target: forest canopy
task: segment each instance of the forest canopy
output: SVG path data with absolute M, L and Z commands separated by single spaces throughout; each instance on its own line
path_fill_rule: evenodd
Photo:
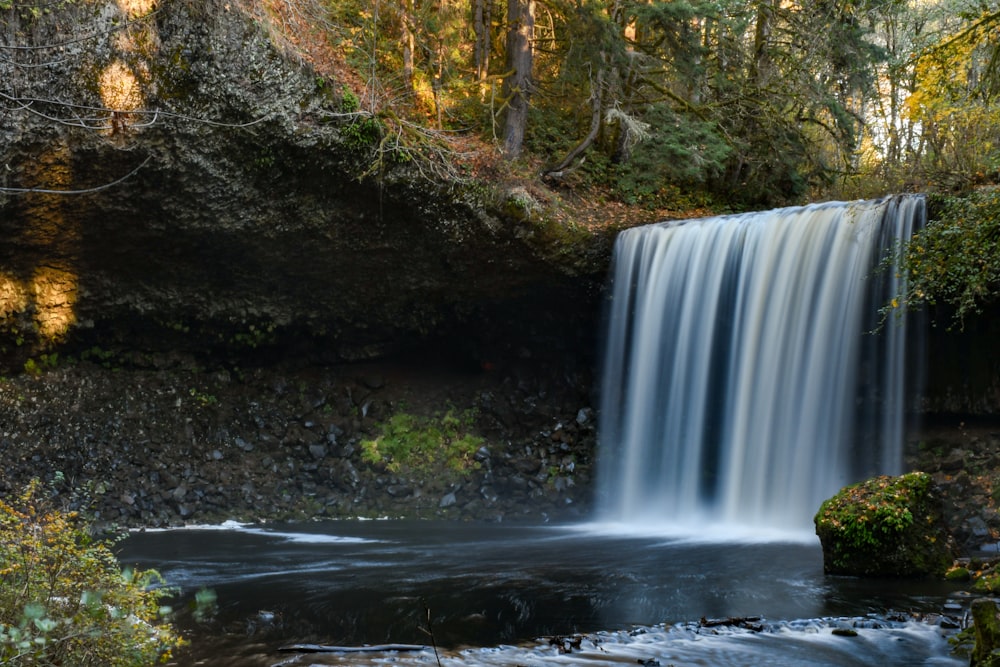
M 954 196 L 1000 183 L 1000 0 L 267 0 L 217 1 L 220 11 L 240 8 L 255 21 L 257 34 L 306 64 L 325 105 L 317 118 L 339 124 L 342 147 L 358 159 L 358 178 L 377 177 L 403 163 L 420 177 L 518 186 L 546 184 L 548 194 L 594 207 L 594 224 L 607 225 L 613 206 L 630 224 L 667 216 L 766 208 L 812 200 L 865 198 L 900 192 L 926 192 Z M 154 123 L 211 123 L 241 131 L 265 117 L 220 118 L 210 96 L 169 95 L 195 86 L 183 51 L 165 66 L 150 67 L 149 55 L 158 49 L 157 16 L 170 6 L 201 11 L 212 3 L 177 0 L 114 0 L 120 10 L 109 30 L 68 41 L 89 46 L 74 53 L 81 71 L 104 67 L 87 104 L 73 103 L 45 88 L 49 69 L 65 66 L 58 19 L 41 43 L 23 44 L 21 37 L 67 8 L 103 5 L 103 0 L 0 0 L 0 74 L 0 108 L 6 114 L 105 134 L 114 139 Z M 901 305 L 945 303 L 970 313 L 1000 294 L 995 246 L 996 207 L 986 195 L 969 211 L 949 205 L 912 248 L 907 265 L 917 278 Z M 87 62 L 90 44 L 111 41 L 120 58 L 110 63 Z M 939 276 L 976 276 L 971 289 L 927 278 L 931 269 Z M 112 187 L 141 169 L 145 161 L 89 191 Z M 202 109 L 168 108 L 178 99 Z M 965 238 L 961 253 L 952 253 L 955 236 Z M 530 218 L 534 201 L 527 196 L 521 209 Z M 0 192 L 23 194 L 22 187 L 2 187 Z M 933 262 L 918 253 L 938 249 Z
M 901 191 L 961 191 L 998 180 L 1000 110 L 1000 3 L 995 0 L 393 0 L 241 0 L 223 8 L 242 7 L 276 45 L 313 65 L 318 86 L 340 101 L 339 119 L 347 124 L 346 141 L 360 152 L 369 151 L 369 175 L 401 161 L 452 179 L 486 164 L 494 175 L 544 179 L 552 186 L 652 210 L 759 208 L 814 199 L 866 197 Z M 109 110 L 111 130 L 131 118 L 154 119 L 161 110 L 143 107 L 157 93 L 141 49 L 156 49 L 155 21 L 168 0 L 116 0 L 124 17 L 115 21 L 132 64 L 101 73 L 110 79 L 131 81 L 132 87 L 101 94 L 100 104 Z M 93 0 L 0 0 L 0 25 L 16 38 L 0 45 L 0 68 L 18 76 L 0 78 L 0 103 L 6 111 L 23 114 L 54 101 L 31 98 L 14 81 L 63 61 L 51 57 L 60 40 L 27 46 L 16 41 L 17 30 L 66 7 L 96 4 Z M 81 109 L 66 107 L 53 115 L 73 118 Z M 182 109 L 172 117 L 197 116 Z
M 327 0 L 330 39 L 358 75 L 355 94 L 372 113 L 404 118 L 434 133 L 472 135 L 492 145 L 516 169 L 527 169 L 562 187 L 595 189 L 620 202 L 652 208 L 761 207 L 815 198 L 870 196 L 890 191 L 959 190 L 997 179 L 1000 76 L 1000 3 L 975 0 L 904 1 L 900 0 L 422 0 Z

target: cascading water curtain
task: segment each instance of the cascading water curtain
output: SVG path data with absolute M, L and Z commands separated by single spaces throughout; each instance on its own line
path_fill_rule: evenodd
M 807 530 L 820 503 L 843 485 L 871 474 L 900 472 L 904 434 L 908 359 L 906 317 L 888 317 L 878 334 L 879 308 L 901 288 L 896 270 L 879 265 L 925 218 L 923 197 L 903 196 L 874 201 L 823 204 L 758 213 L 650 225 L 622 232 L 616 243 L 602 367 L 599 490 L 603 519 L 623 522 L 701 524 L 705 522 Z

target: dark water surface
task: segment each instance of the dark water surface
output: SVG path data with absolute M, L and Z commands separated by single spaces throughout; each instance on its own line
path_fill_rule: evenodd
M 807 537 L 797 542 L 726 543 L 693 541 L 677 537 L 613 534 L 584 527 L 391 521 L 342 521 L 257 527 L 223 527 L 135 533 L 121 545 L 122 563 L 158 570 L 170 585 L 181 588 L 177 622 L 193 643 L 175 665 L 437 664 L 433 652 L 337 655 L 279 653 L 276 648 L 291 643 L 350 645 L 397 643 L 429 645 L 428 614 L 443 664 L 462 665 L 632 663 L 655 658 L 662 665 L 856 665 L 960 665 L 966 662 L 949 658 L 943 630 L 934 624 L 902 621 L 890 612 L 936 614 L 963 599 L 956 587 L 941 582 L 872 580 L 824 576 L 819 543 Z M 730 627 L 706 630 L 688 621 L 762 616 L 765 633 Z M 536 637 L 591 632 L 578 650 L 566 655 Z M 218 602 L 215 612 L 198 620 L 189 610 L 197 590 L 212 589 Z M 832 636 L 831 628 L 845 625 L 860 627 L 860 637 Z

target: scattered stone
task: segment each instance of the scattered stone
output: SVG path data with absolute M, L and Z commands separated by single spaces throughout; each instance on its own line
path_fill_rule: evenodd
M 11 452 L 0 475 L 0 494 L 35 476 L 50 481 L 56 469 L 78 484 L 101 481 L 95 510 L 127 526 L 177 526 L 196 517 L 199 521 L 291 519 L 364 516 L 456 517 L 481 520 L 516 517 L 580 518 L 587 510 L 589 463 L 594 440 L 592 428 L 582 429 L 574 418 L 580 408 L 577 394 L 548 389 L 545 399 L 529 373 L 518 383 L 503 377 L 501 370 L 488 376 L 495 414 L 480 410 L 477 425 L 487 442 L 470 456 L 474 463 L 458 488 L 433 474 L 388 470 L 365 459 L 361 443 L 377 432 L 381 412 L 391 416 L 400 404 L 413 411 L 412 398 L 400 401 L 400 386 L 388 381 L 378 391 L 353 383 L 353 396 L 367 395 L 362 404 L 371 403 L 367 420 L 359 420 L 359 406 L 348 399 L 347 387 L 337 375 L 310 367 L 308 390 L 294 371 L 260 368 L 235 374 L 224 382 L 211 373 L 191 379 L 196 367 L 118 371 L 80 363 L 49 371 L 40 377 L 14 376 L 0 384 L 0 453 Z M 194 385 L 215 400 L 204 405 L 185 400 Z M 539 433 L 561 423 L 564 441 L 554 444 Z M 427 411 L 447 404 L 422 395 L 416 405 Z M 546 403 L 544 412 L 521 410 L 526 401 Z M 562 494 L 548 479 L 550 468 L 558 469 Z M 315 394 L 332 397 L 313 411 Z M 450 387 L 441 389 L 448 401 L 460 394 Z M 531 489 L 523 468 L 540 479 Z M 128 394 L 128 411 L 118 411 L 124 394 Z M 475 402 L 482 393 L 477 387 L 466 395 Z M 186 398 L 178 409 L 174 403 L 178 396 Z
M 846 637 L 858 637 L 858 632 L 852 628 L 841 627 L 837 627 L 832 630 L 832 634 L 835 636 Z
M 382 388 L 385 386 L 386 382 L 385 378 L 380 375 L 367 375 L 361 378 L 361 383 L 370 390 L 377 390 Z

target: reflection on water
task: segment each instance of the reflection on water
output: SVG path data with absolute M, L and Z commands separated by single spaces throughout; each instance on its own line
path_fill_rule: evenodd
M 628 646 L 640 645 L 652 657 L 678 652 L 678 658 L 658 658 L 662 666 L 683 658 L 683 664 L 758 664 L 797 665 L 796 650 L 837 657 L 809 664 L 871 664 L 872 656 L 907 649 L 917 662 L 883 664 L 952 664 L 938 628 L 921 623 L 867 630 L 853 641 L 830 634 L 830 621 L 788 622 L 793 620 L 859 617 L 893 611 L 939 613 L 953 587 L 940 582 L 863 580 L 824 576 L 818 542 L 719 543 L 672 537 L 598 534 L 580 528 L 525 525 L 479 525 L 405 521 L 361 522 L 344 521 L 248 529 L 180 530 L 135 534 L 122 545 L 122 562 L 156 569 L 183 592 L 180 608 L 201 588 L 213 588 L 219 601 L 215 615 L 199 622 L 186 613 L 177 619 L 194 646 L 177 664 L 250 665 L 297 664 L 380 664 L 375 656 L 312 656 L 300 662 L 275 650 L 288 642 L 345 645 L 396 643 L 429 644 L 427 614 L 429 609 L 434 640 L 454 664 L 534 664 L 556 650 L 546 645 L 501 651 L 463 648 L 523 644 L 542 636 L 605 632 L 589 653 L 554 656 L 565 664 L 585 664 L 588 659 L 637 663 Z M 680 624 L 701 618 L 751 617 L 763 617 L 769 632 L 755 633 L 723 629 L 706 634 Z M 392 660 L 432 661 L 433 653 L 392 655 Z M 845 650 L 862 662 L 843 662 Z M 645 627 L 644 635 L 629 635 L 629 629 Z M 761 663 L 760 650 L 772 657 Z

